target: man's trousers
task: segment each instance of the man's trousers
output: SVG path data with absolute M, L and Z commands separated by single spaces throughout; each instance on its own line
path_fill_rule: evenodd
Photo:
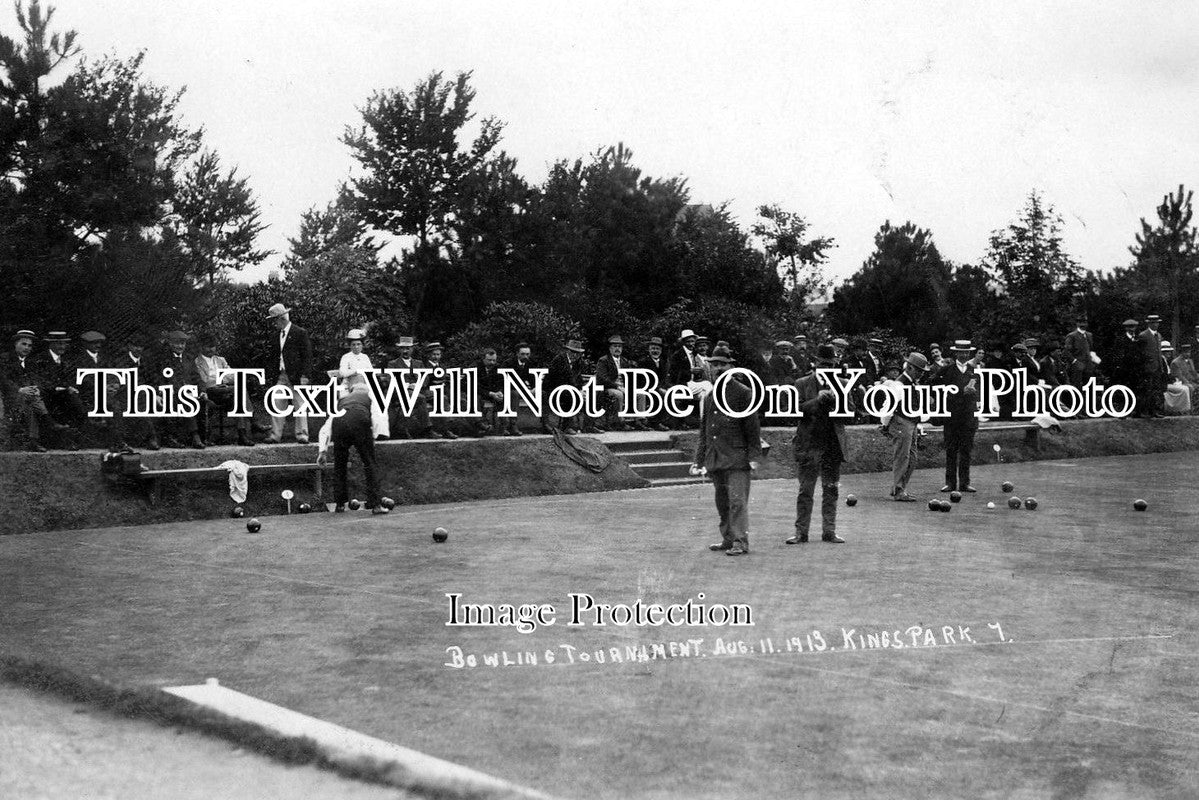
M 708 473 L 715 486 L 715 501 L 719 516 L 721 533 L 724 543 L 731 545 L 737 541 L 748 548 L 748 508 L 751 478 L 751 471 L 747 469 L 733 469 L 731 470 L 718 470 Z
M 808 535 L 814 503 L 814 492 L 818 478 L 822 485 L 822 537 L 830 537 L 836 534 L 836 515 L 839 493 L 839 484 L 841 460 L 821 451 L 809 451 L 798 454 L 796 460 L 796 468 L 799 486 L 796 504 L 796 516 L 795 529 L 798 536 Z

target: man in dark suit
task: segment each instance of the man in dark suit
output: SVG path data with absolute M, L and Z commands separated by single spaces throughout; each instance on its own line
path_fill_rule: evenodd
M 570 339 L 563 344 L 562 349 L 551 361 L 548 367 L 544 385 L 542 429 L 546 433 L 552 433 L 554 427 L 559 427 L 565 435 L 575 435 L 578 431 L 576 418 L 559 418 L 550 410 L 549 399 L 554 389 L 563 386 L 579 387 L 581 379 L 581 357 L 584 351 L 580 340 Z
M 847 453 L 844 420 L 829 416 L 835 405 L 834 391 L 822 387 L 814 372 L 795 381 L 802 415 L 792 441 L 799 483 L 795 535 L 785 540 L 786 544 L 796 544 L 808 542 L 817 478 L 822 483 L 822 541 L 842 544 L 845 540 L 836 534 L 836 514 L 839 492 L 840 469 Z M 836 368 L 834 347 L 826 344 L 817 347 L 818 368 Z
M 47 350 L 35 356 L 38 371 L 42 380 L 43 397 L 53 419 L 72 428 L 80 428 L 86 417 L 86 412 L 82 404 L 71 361 L 67 354 L 70 337 L 63 331 L 51 331 L 43 339 L 47 344 Z
M 648 370 L 654 373 L 658 380 L 658 388 L 657 393 L 661 396 L 671 386 L 669 368 L 667 361 L 663 354 L 664 346 L 663 340 L 659 337 L 651 337 L 647 344 L 647 355 L 636 362 L 639 368 Z M 670 429 L 666 421 L 669 415 L 663 410 L 649 420 L 649 425 L 660 431 L 666 431 Z
M 135 370 L 134 377 L 139 385 L 156 386 L 162 382 L 161 374 L 156 371 L 156 366 L 146 354 L 147 337 L 143 333 L 133 332 L 124 337 L 123 346 L 117 354 L 109 357 L 104 365 L 114 368 Z M 160 450 L 157 421 L 153 418 L 130 418 L 126 416 L 125 391 L 122 387 L 113 398 L 114 414 L 110 424 L 114 430 L 113 437 L 123 442 L 133 442 L 149 450 Z M 153 410 L 159 410 L 156 404 Z
M 1163 417 L 1163 395 L 1158 389 L 1160 385 L 1164 385 L 1162 379 L 1162 337 L 1159 331 L 1160 317 L 1154 313 L 1146 317 L 1147 328 L 1139 334 L 1138 341 L 1140 348 L 1142 381 L 1141 402 L 1144 415 L 1153 418 Z
M 936 380 L 939 385 L 956 386 L 957 392 L 947 397 L 949 417 L 944 420 L 944 443 L 946 455 L 946 477 L 942 492 L 960 491 L 972 493 L 977 491 L 970 483 L 970 470 L 972 450 L 978 426 L 978 419 L 975 413 L 978 407 L 978 383 L 973 366 L 969 363 L 973 357 L 974 349 L 968 340 L 957 340 L 951 348 L 955 361 L 941 370 Z
M 1143 388 L 1142 357 L 1141 346 L 1137 338 L 1136 332 L 1139 325 L 1138 321 L 1130 318 L 1123 322 L 1124 332 L 1114 343 L 1109 366 L 1111 379 L 1114 383 L 1123 385 L 1132 390 L 1137 395 L 1138 399 L 1135 415 L 1140 416 L 1144 414 L 1143 401 Z
M 1039 360 L 1040 377 L 1050 389 L 1067 383 L 1068 379 L 1060 355 L 1062 346 L 1056 341 L 1051 340 L 1045 347 L 1045 355 Z
M 438 340 L 424 344 L 424 356 L 423 361 L 426 368 L 434 370 L 446 367 L 442 362 L 443 346 Z M 432 436 L 456 441 L 459 437 L 449 426 L 448 421 L 451 418 L 435 416 L 430 413 L 429 417 Z M 431 404 L 432 389 L 438 385 L 449 387 L 449 376 L 444 374 L 439 378 L 435 373 L 431 373 L 426 384 L 428 388 L 426 404 Z M 449 402 L 453 399 L 447 396 L 445 401 Z
M 630 360 L 623 357 L 623 340 L 618 334 L 608 338 L 608 354 L 601 358 L 596 365 L 596 381 L 603 389 L 607 410 L 606 414 L 607 426 L 610 430 L 622 431 L 630 428 L 644 430 L 648 427 L 640 420 L 634 419 L 627 423 L 618 415 L 623 406 L 626 393 L 625 379 L 619 372 L 623 369 L 632 369 L 635 365 Z
M 290 387 L 297 385 L 308 385 L 312 377 L 313 364 L 311 343 L 307 330 L 290 322 L 290 310 L 280 303 L 276 303 L 268 310 L 268 319 L 272 320 L 278 332 L 277 342 L 273 350 L 272 360 L 268 367 L 267 375 L 276 374 L 275 384 Z M 309 439 L 307 406 L 295 398 L 293 415 L 296 442 L 307 443 Z M 276 444 L 281 442 L 286 424 L 286 417 L 272 416 L 271 433 L 263 443 Z
M 680 385 L 688 383 L 691 379 L 691 371 L 693 367 L 704 365 L 695 350 L 697 335 L 691 329 L 684 329 L 679 340 L 679 346 L 671 356 L 669 364 L 669 372 L 671 385 Z
M 709 547 L 714 551 L 725 551 L 730 557 L 748 554 L 748 510 L 751 476 L 762 454 L 759 422 L 756 413 L 737 419 L 721 412 L 716 406 L 713 394 L 708 394 L 702 401 L 700 432 L 694 458 L 694 471 L 706 473 L 715 485 L 715 501 L 719 516 L 722 541 Z M 727 407 L 735 412 L 750 408 L 751 391 L 739 382 L 730 380 L 723 384 Z M 717 378 L 731 367 L 733 362 L 727 349 L 718 347 L 708 359 Z
M 495 349 L 488 347 L 483 350 L 480 360 L 476 366 L 478 381 L 478 394 L 482 417 L 476 427 L 476 436 L 483 437 L 492 433 L 497 428 L 497 411 L 502 404 L 503 392 L 503 380 L 498 371 L 498 356 Z
M 392 438 L 413 438 L 412 428 L 416 429 L 416 435 L 420 438 L 439 438 L 434 432 L 430 421 L 427 394 L 420 394 L 413 405 L 411 414 L 407 416 L 402 415 L 398 407 L 393 405 L 389 412 L 389 422 Z M 403 383 L 411 384 L 419 380 L 415 370 L 425 368 L 424 362 L 414 357 L 413 352 L 415 344 L 413 337 L 401 336 L 396 344 L 397 357 L 388 362 L 387 369 L 400 371 L 395 377 Z
M 1076 318 L 1076 329 L 1066 336 L 1061 355 L 1061 363 L 1065 369 L 1071 384 L 1081 388 L 1093 377 L 1097 375 L 1096 363 L 1094 353 L 1093 334 L 1086 329 L 1088 323 L 1085 315 L 1080 314 Z
M 15 440 L 23 439 L 27 449 L 37 452 L 45 452 L 46 448 L 41 442 L 42 431 L 55 427 L 43 397 L 42 382 L 33 353 L 34 331 L 20 330 L 13 336 L 13 349 L 0 357 L 0 391 Z
M 200 380 L 194 357 L 185 352 L 190 336 L 182 330 L 172 330 L 167 335 L 167 349 L 158 353 L 154 361 L 154 372 L 150 381 L 157 386 L 172 386 L 177 403 L 182 387 L 186 385 L 200 386 Z M 182 448 L 185 442 L 195 449 L 204 449 L 205 445 L 199 436 L 197 415 L 183 417 L 162 416 L 157 419 L 158 435 L 166 447 Z

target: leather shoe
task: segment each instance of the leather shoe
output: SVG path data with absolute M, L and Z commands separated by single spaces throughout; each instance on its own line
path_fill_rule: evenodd
M 830 535 L 822 536 L 822 541 L 830 543 L 843 543 L 846 541 L 844 539 L 835 534 Z
M 977 489 L 973 486 L 967 485 L 962 491 L 969 493 L 977 493 Z
M 456 440 L 460 438 L 457 434 L 452 431 L 446 430 L 441 434 L 444 439 L 449 440 Z
M 749 554 L 749 549 L 738 542 L 735 542 L 730 549 L 726 550 L 725 556 L 739 556 Z
M 809 538 L 807 534 L 802 534 L 791 537 L 785 540 L 785 544 L 790 545 L 800 544 L 809 542 Z
M 268 437 L 261 443 L 272 445 L 280 444 L 281 440 L 273 437 Z
M 913 496 L 905 492 L 904 492 L 894 495 L 894 500 L 900 502 L 916 502 L 917 499 Z
M 205 449 L 206 445 L 200 438 L 198 435 L 194 435 L 191 439 L 190 446 L 194 449 L 200 450 Z
M 712 551 L 725 551 L 729 550 L 733 547 L 732 543 L 724 542 L 713 544 L 708 547 Z
M 941 493 L 945 493 L 954 491 L 956 490 L 949 485 L 950 484 L 946 484 L 939 490 Z

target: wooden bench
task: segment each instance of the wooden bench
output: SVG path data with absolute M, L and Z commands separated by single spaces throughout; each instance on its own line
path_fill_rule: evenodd
M 157 505 L 161 497 L 161 487 L 164 480 L 215 477 L 228 478 L 228 470 L 218 467 L 210 468 L 190 468 L 145 470 L 133 477 L 141 483 L 151 505 Z M 248 480 L 252 480 L 254 476 L 289 475 L 303 475 L 309 478 L 314 493 L 319 497 L 323 497 L 323 472 L 331 467 L 313 463 L 293 464 L 253 465 L 248 466 Z

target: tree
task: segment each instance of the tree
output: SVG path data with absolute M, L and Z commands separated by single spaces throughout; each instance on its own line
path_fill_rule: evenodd
M 886 221 L 875 235 L 875 249 L 862 266 L 845 284 L 835 290 L 828 314 L 835 331 L 859 335 L 876 328 L 887 329 L 912 342 L 923 343 L 943 338 L 947 328 L 947 288 L 951 275 L 950 267 L 942 258 L 933 241 L 931 232 L 908 222 L 899 228 Z
M 107 314 L 120 326 L 125 302 L 119 292 L 97 292 L 94 287 L 123 279 L 141 281 L 141 307 L 159 303 L 179 319 L 195 308 L 201 296 L 192 290 L 178 296 L 179 276 L 194 287 L 196 272 L 212 277 L 264 256 L 252 246 L 259 229 L 257 208 L 244 180 L 219 174 L 215 153 L 196 158 L 202 145 L 202 132 L 188 128 L 177 115 L 181 93 L 147 82 L 141 71 L 143 56 L 80 61 L 58 86 L 48 84 L 52 71 L 77 53 L 75 32 L 50 33 L 51 9 L 44 14 L 38 2 L 30 2 L 27 10 L 17 5 L 22 42 L 0 36 L 0 293 L 7 301 L 0 309 L 0 323 L 61 326 L 86 316 L 101 324 Z M 144 289 L 152 285 L 162 287 L 162 299 Z M 144 268 L 148 265 L 167 274 L 150 276 Z M 142 264 L 123 264 L 125 258 L 144 260 Z
M 784 284 L 773 264 L 761 252 L 750 245 L 749 236 L 734 222 L 726 206 L 691 205 L 677 216 L 672 238 L 674 254 L 678 261 L 679 279 L 679 294 L 687 298 L 718 297 L 767 309 L 777 309 L 785 300 Z
M 171 218 L 173 231 L 189 260 L 192 277 L 197 280 L 206 279 L 210 288 L 217 279 L 247 266 L 261 263 L 272 252 L 256 249 L 255 244 L 259 233 L 264 229 L 259 208 L 246 179 L 237 177 L 236 168 L 222 175 L 219 157 L 209 150 L 201 154 L 187 169 L 174 195 L 174 213 Z
M 363 126 L 347 129 L 342 139 L 364 172 L 351 183 L 354 206 L 369 225 L 395 235 L 416 237 L 415 257 L 408 261 L 412 307 L 418 322 L 422 321 L 433 275 L 446 264 L 442 248 L 452 238 L 449 224 L 458 211 L 467 185 L 484 166 L 499 141 L 503 125 L 492 117 L 482 120 L 479 133 L 467 148 L 458 139 L 474 116 L 469 109 L 475 97 L 468 72 L 458 74 L 453 82 L 445 81 L 441 72 L 436 72 L 417 84 L 411 93 L 396 89 L 375 93 L 361 110 Z
M 377 256 L 381 246 L 370 233 L 365 221 L 354 209 L 343 188 L 337 199 L 331 202 L 322 210 L 313 207 L 302 214 L 299 232 L 296 238 L 289 238 L 290 251 L 282 264 L 285 271 L 295 267 L 305 260 L 341 247 L 353 248 Z
M 1193 212 L 1192 203 L 1193 191 L 1186 191 L 1181 183 L 1176 194 L 1166 194 L 1157 209 L 1157 224 L 1152 225 L 1142 217 L 1141 221 L 1142 231 L 1136 237 L 1136 244 L 1129 249 L 1135 259 L 1132 272 L 1142 285 L 1142 297 L 1167 304 L 1170 311 L 1172 338 L 1176 341 L 1180 339 L 1183 297 L 1195 298 L 1197 289 L 1196 269 L 1199 258 L 1196 249 L 1197 230 L 1192 224 Z
M 827 259 L 827 251 L 836 246 L 833 237 L 819 237 L 808 239 L 810 224 L 798 214 L 784 210 L 776 205 L 763 205 L 758 208 L 759 221 L 751 227 L 751 232 L 763 241 L 766 254 L 783 278 L 783 284 L 788 296 L 789 304 L 796 309 L 802 309 L 810 299 L 824 296 L 831 284 L 821 273 L 820 267 Z
M 1003 290 L 1003 309 L 1004 327 L 1023 332 L 1061 331 L 1067 328 L 1083 287 L 1084 277 L 1081 268 L 1064 250 L 1061 234 L 1062 217 L 1034 190 L 1030 194 L 1018 219 L 1007 227 L 992 234 L 984 265 Z

